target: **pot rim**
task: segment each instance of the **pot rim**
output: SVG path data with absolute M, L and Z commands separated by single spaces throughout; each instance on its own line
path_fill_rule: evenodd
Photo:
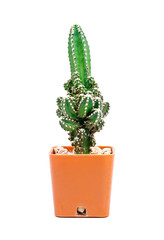
M 94 156 L 103 156 L 101 157 L 106 156 L 115 155 L 115 151 L 114 147 L 110 146 L 96 146 L 102 149 L 107 148 L 111 148 L 112 152 L 111 154 L 76 154 L 72 155 L 62 154 L 54 154 L 53 149 L 58 146 L 53 146 L 55 147 L 52 147 L 49 153 L 49 155 L 53 156 L 55 155 L 59 157 L 63 157 L 63 156 L 67 157 L 78 156 L 87 156 L 85 157 Z M 60 146 L 69 150 L 71 148 L 73 151 L 74 147 L 72 146 Z

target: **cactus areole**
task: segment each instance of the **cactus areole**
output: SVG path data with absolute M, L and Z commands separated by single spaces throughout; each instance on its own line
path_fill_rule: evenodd
M 91 63 L 89 46 L 86 38 L 82 29 L 79 25 L 73 25 L 70 30 L 68 42 L 68 51 L 70 64 L 71 74 L 71 78 L 64 85 L 65 90 L 67 91 L 67 95 L 65 98 L 61 97 L 57 98 L 57 104 L 58 108 L 56 112 L 59 118 L 60 118 L 59 122 L 62 128 L 66 131 L 68 131 L 69 139 L 74 147 L 76 154 L 90 154 L 90 147 L 95 146 L 96 142 L 94 136 L 94 134 L 102 129 L 104 125 L 104 117 L 108 114 L 110 106 L 108 102 L 103 102 L 103 97 L 100 92 L 97 84 L 94 79 L 91 75 Z

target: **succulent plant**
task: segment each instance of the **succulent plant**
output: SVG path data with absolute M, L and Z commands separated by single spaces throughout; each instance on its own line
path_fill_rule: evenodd
M 80 26 L 78 25 L 73 25 L 70 30 L 68 42 L 68 49 L 70 64 L 71 74 L 71 78 L 64 85 L 65 90 L 67 91 L 67 95 L 65 98 L 61 97 L 57 98 L 57 102 L 58 108 L 56 112 L 59 118 L 60 118 L 59 123 L 63 129 L 69 132 L 69 139 L 74 147 L 76 154 L 90 154 L 90 147 L 95 146 L 96 142 L 95 141 L 94 134 L 102 129 L 104 125 L 104 117 L 108 114 L 110 106 L 108 102 L 103 102 L 103 97 L 100 92 L 98 86 L 93 77 L 91 77 L 91 67 L 90 52 L 88 43 L 86 38 Z

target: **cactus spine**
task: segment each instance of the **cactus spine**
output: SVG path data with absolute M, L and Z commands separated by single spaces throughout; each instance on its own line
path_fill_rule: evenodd
M 103 128 L 104 124 L 104 117 L 108 114 L 110 106 L 108 102 L 103 102 L 103 98 L 93 77 L 91 77 L 91 73 L 90 52 L 88 43 L 86 38 L 80 26 L 79 25 L 75 25 L 71 27 L 69 36 L 68 45 L 68 51 L 70 63 L 71 75 L 71 79 L 67 81 L 64 85 L 64 87 L 67 92 L 67 97 L 63 98 L 61 97 L 57 98 L 57 106 L 58 104 L 57 114 L 60 119 L 59 122 L 63 129 L 69 132 L 69 139 L 72 143 L 72 146 L 75 146 L 75 152 L 78 154 L 90 154 L 90 147 L 95 146 L 96 142 L 95 143 L 94 133 L 99 131 Z

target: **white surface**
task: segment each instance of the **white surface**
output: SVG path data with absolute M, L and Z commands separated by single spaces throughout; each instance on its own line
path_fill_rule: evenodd
M 156 0 L 120 1 L 116 0 L 112 1 L 72 1 L 39 1 L 35 0 L 21 1 L 0 0 L 0 102 L 1 106 L 0 129 L 0 232 L 0 239 L 5 240 L 15 239 L 19 240 L 40 239 L 117 239 L 153 239 L 164 240 L 164 152 L 163 148 L 164 140 L 164 96 L 163 92 L 164 74 L 164 2 Z M 56 114 L 56 98 L 65 94 L 62 84 L 70 78 L 67 44 L 69 29 L 75 22 L 81 25 L 89 41 L 92 60 L 92 75 L 98 83 L 105 99 L 111 103 L 111 109 L 104 130 L 96 134 L 97 145 L 114 145 L 116 152 L 113 180 L 110 217 L 103 219 L 63 219 L 54 217 L 48 154 L 50 148 L 54 145 L 69 145 L 66 132 L 60 128 Z

